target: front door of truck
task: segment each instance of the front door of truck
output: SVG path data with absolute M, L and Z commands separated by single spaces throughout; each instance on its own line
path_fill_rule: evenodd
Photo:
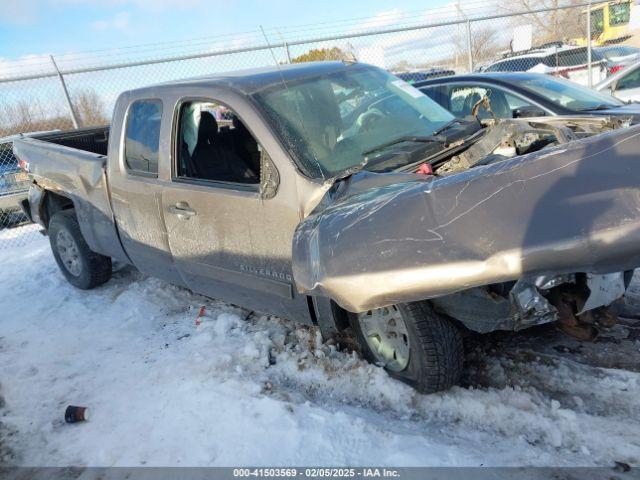
M 169 245 L 176 265 L 186 283 L 193 291 L 252 309 L 302 320 L 308 318 L 306 298 L 295 293 L 291 268 L 291 248 L 292 236 L 299 219 L 294 203 L 280 190 L 265 194 L 263 185 L 267 166 L 274 166 L 256 137 L 230 108 L 218 101 L 200 99 L 179 101 L 174 128 L 173 160 L 171 182 L 163 188 L 162 205 Z

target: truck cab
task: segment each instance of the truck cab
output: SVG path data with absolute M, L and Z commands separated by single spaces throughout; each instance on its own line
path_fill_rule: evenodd
M 284 149 L 247 96 L 222 82 L 193 81 L 185 84 L 147 88 L 123 94 L 116 103 L 107 166 L 112 207 L 116 218 L 121 243 L 131 261 L 140 271 L 167 279 L 202 294 L 224 299 L 233 303 L 308 322 L 309 314 L 306 296 L 297 294 L 293 287 L 291 259 L 291 240 L 296 227 L 303 217 L 311 182 L 300 175 Z

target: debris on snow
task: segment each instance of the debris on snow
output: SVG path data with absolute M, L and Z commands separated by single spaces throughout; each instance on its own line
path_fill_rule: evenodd
M 426 396 L 389 377 L 383 370 L 360 359 L 354 351 L 339 350 L 333 341 L 323 343 L 317 330 L 208 299 L 124 267 L 105 285 L 89 292 L 73 289 L 61 276 L 43 237 L 21 250 L 0 250 L 0 297 L 3 313 L 0 324 L 2 391 L 8 405 L 21 405 L 23 409 L 0 409 L 0 459 L 9 451 L 14 463 L 29 465 L 133 466 L 138 465 L 351 465 L 382 464 L 402 466 L 490 465 L 583 466 L 640 465 L 640 371 L 635 333 L 640 323 L 630 318 L 591 345 L 582 347 L 550 326 L 526 332 L 469 338 L 466 383 L 447 392 Z M 70 394 L 92 408 L 91 429 L 65 429 L 53 421 Z M 206 307 L 200 326 L 194 330 L 193 304 Z M 128 418 L 128 422 L 114 422 L 113 418 Z

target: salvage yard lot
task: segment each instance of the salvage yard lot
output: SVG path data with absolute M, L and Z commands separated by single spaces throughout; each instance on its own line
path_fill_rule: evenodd
M 113 280 L 93 291 L 78 291 L 65 281 L 54 262 L 46 237 L 18 249 L 0 249 L 0 404 L 0 464 L 104 466 L 169 465 L 540 465 L 569 466 L 640 464 L 640 322 L 628 317 L 591 344 L 579 344 L 548 326 L 521 333 L 468 338 L 464 386 L 434 395 L 421 395 L 359 359 L 356 354 L 322 342 L 315 330 L 204 298 L 125 267 L 115 273 Z M 88 406 L 90 421 L 69 426 L 62 418 L 68 404 Z M 633 303 L 640 297 L 640 287 L 635 280 L 624 316 L 634 317 Z M 207 313 L 198 327 L 194 321 L 202 304 Z

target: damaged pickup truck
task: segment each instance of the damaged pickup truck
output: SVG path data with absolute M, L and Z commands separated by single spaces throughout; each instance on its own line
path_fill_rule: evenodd
M 33 181 L 24 210 L 48 232 L 54 257 L 66 279 L 80 289 L 94 288 L 110 279 L 113 259 L 197 292 L 256 310 L 319 326 L 325 337 L 352 326 L 365 356 L 424 393 L 446 389 L 458 381 L 463 364 L 462 331 L 518 330 L 556 320 L 569 333 L 587 339 L 617 319 L 606 307 L 624 295 L 632 269 L 640 265 L 640 129 L 619 118 L 563 117 L 486 121 L 458 120 L 422 93 L 379 68 L 355 63 L 328 62 L 286 66 L 169 83 L 125 92 L 117 100 L 111 126 L 16 139 L 13 150 Z

